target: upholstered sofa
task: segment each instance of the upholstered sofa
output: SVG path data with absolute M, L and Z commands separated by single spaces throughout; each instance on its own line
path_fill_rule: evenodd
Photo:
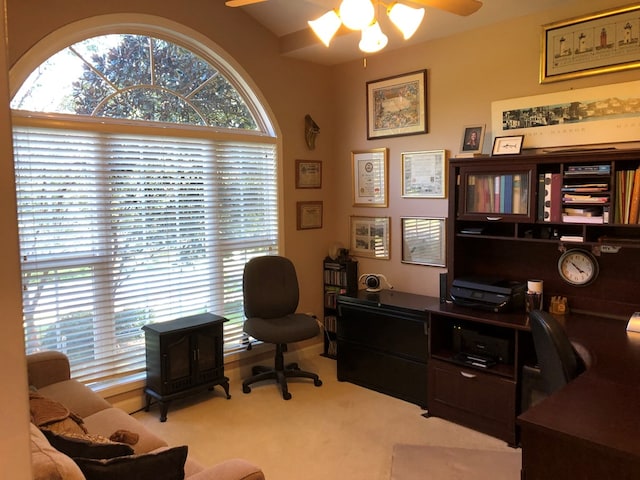
M 71 378 L 68 359 L 63 353 L 48 351 L 27 356 L 28 375 L 30 387 L 31 419 L 31 442 L 33 478 L 39 480 L 85 480 L 115 478 L 123 479 L 127 478 L 180 479 L 184 470 L 184 478 L 191 480 L 265 480 L 260 468 L 242 459 L 230 459 L 210 467 L 206 468 L 187 456 L 188 446 L 170 446 L 134 418 L 122 410 L 113 406 L 85 385 Z M 80 433 L 67 432 L 69 426 L 80 429 Z M 133 472 L 144 469 L 139 475 Z

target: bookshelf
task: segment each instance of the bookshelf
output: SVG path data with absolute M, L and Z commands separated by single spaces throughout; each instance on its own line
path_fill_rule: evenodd
M 533 278 L 544 279 L 546 300 L 555 295 L 568 297 L 570 307 L 590 311 L 617 314 L 637 307 L 637 295 L 631 287 L 640 281 L 631 265 L 637 265 L 640 259 L 640 150 L 612 148 L 561 152 L 527 153 L 509 158 L 485 157 L 470 159 L 450 159 L 450 188 L 456 195 L 450 206 L 447 238 L 448 278 L 449 285 L 458 276 L 488 276 L 520 281 Z M 596 257 L 600 267 L 599 278 L 590 285 L 578 287 L 565 283 L 558 272 L 558 259 L 565 251 L 576 248 L 589 251 Z M 502 179 L 519 175 L 527 193 L 520 192 L 521 207 L 516 211 L 498 208 L 506 201 L 500 197 L 510 190 L 502 190 Z M 493 208 L 488 202 L 478 203 L 478 179 L 491 194 L 490 184 L 493 179 Z M 496 181 L 500 190 L 496 192 Z
M 337 299 L 339 295 L 353 295 L 357 293 L 358 285 L 358 262 L 347 257 L 340 257 L 335 260 L 329 257 L 325 257 L 323 264 L 323 322 L 325 334 L 324 339 L 324 348 L 323 355 L 332 358 L 336 358 L 337 350 L 336 332 L 338 311 L 337 308 Z

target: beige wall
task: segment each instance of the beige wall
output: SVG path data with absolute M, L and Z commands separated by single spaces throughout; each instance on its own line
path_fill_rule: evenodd
M 438 274 L 446 269 L 401 263 L 400 216 L 447 217 L 447 200 L 427 199 L 402 199 L 401 194 L 401 152 L 444 149 L 453 155 L 458 154 L 463 126 L 473 124 L 487 124 L 484 153 L 490 153 L 492 144 L 491 119 L 491 102 L 496 100 L 535 95 L 605 84 L 624 82 L 640 78 L 638 70 L 622 73 L 599 75 L 584 79 L 543 84 L 538 84 L 540 40 L 540 26 L 546 24 L 624 4 L 618 0 L 591 2 L 576 0 L 560 8 L 397 51 L 383 52 L 367 59 L 366 69 L 361 60 L 335 67 L 332 72 L 335 83 L 333 101 L 341 107 L 336 118 L 336 131 L 333 157 L 336 167 L 330 172 L 336 196 L 330 199 L 338 213 L 334 216 L 332 228 L 335 238 L 349 244 L 349 215 L 386 216 L 391 218 L 391 260 L 359 259 L 359 273 L 383 273 L 397 290 L 439 296 Z M 365 82 L 427 68 L 428 76 L 428 134 L 367 141 L 366 137 Z M 352 208 L 350 151 L 354 150 L 389 147 L 389 208 Z
M 542 85 L 538 85 L 539 25 L 615 6 L 624 2 L 608 0 L 586 2 L 578 0 L 551 11 L 398 51 L 381 53 L 368 58 L 366 69 L 359 60 L 331 68 L 279 57 L 275 39 L 241 11 L 225 8 L 222 1 L 191 0 L 187 3 L 152 0 L 111 0 L 107 2 L 64 0 L 45 2 L 38 0 L 6 0 L 8 16 L 9 65 L 13 63 L 42 38 L 61 27 L 92 16 L 116 13 L 139 13 L 164 17 L 193 29 L 217 43 L 246 71 L 264 99 L 282 136 L 284 221 L 284 251 L 296 263 L 301 283 L 301 310 L 321 312 L 321 261 L 333 240 L 349 245 L 349 215 L 384 215 L 392 218 L 391 257 L 389 261 L 360 259 L 360 272 L 384 272 L 398 290 L 437 295 L 437 274 L 444 269 L 402 264 L 400 258 L 399 217 L 404 216 L 447 216 L 447 200 L 401 199 L 400 194 L 400 153 L 407 151 L 441 149 L 457 154 L 463 125 L 490 122 L 491 101 L 500 99 L 539 94 L 638 79 L 638 71 L 595 76 L 590 78 Z M 0 176 L 2 184 L 2 249 L 4 257 L 2 280 L 3 314 L 2 358 L 3 398 L 8 425 L 22 422 L 20 414 L 27 416 L 22 404 L 26 396 L 20 393 L 26 384 L 23 369 L 15 368 L 23 359 L 14 201 L 12 164 L 8 152 L 3 152 Z M 366 141 L 365 110 L 365 82 L 421 69 L 428 69 L 429 134 L 371 141 Z M 351 150 L 388 147 L 390 151 L 390 205 L 388 209 L 351 208 Z M 323 160 L 323 190 L 295 190 L 294 185 L 294 163 L 297 158 Z M 296 231 L 295 203 L 302 200 L 324 200 L 324 229 Z M 16 459 L 3 466 L 3 472 L 16 472 L 11 478 L 30 478 L 17 473 L 24 470 L 23 431 L 10 428 L 18 436 L 9 438 Z M 307 151 L 303 136 L 304 115 L 310 113 L 321 129 L 315 152 Z M 0 115 L 0 135 L 7 135 L 7 115 Z M 490 150 L 491 134 L 488 130 L 484 151 Z M 0 447 L 4 453 L 10 450 L 5 441 Z M 0 141 L 6 151 L 9 143 Z

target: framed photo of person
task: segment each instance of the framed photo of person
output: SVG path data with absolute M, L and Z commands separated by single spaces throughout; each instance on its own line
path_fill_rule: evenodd
M 480 154 L 482 151 L 484 141 L 485 129 L 485 125 L 468 125 L 464 127 L 461 140 L 460 153 L 463 154 Z

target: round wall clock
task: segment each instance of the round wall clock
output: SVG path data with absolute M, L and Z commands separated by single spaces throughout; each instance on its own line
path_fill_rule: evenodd
M 597 260 L 593 254 L 585 250 L 577 249 L 571 249 L 563 253 L 559 259 L 558 264 L 558 270 L 561 277 L 565 282 L 575 286 L 584 286 L 593 282 L 597 277 L 599 270 L 599 266 Z

